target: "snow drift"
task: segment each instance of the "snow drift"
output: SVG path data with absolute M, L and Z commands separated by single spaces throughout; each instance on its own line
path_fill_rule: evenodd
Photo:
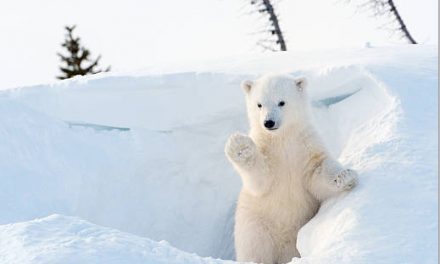
M 232 232 L 234 206 L 241 182 L 224 157 L 223 147 L 228 135 L 237 130 L 245 132 L 247 127 L 244 99 L 239 84 L 241 80 L 267 71 L 280 71 L 305 76 L 309 79 L 315 123 L 331 151 L 344 163 L 357 169 L 360 174 L 360 185 L 351 193 L 327 201 L 316 216 L 299 233 L 298 246 L 302 259 L 293 259 L 294 263 L 417 263 L 437 263 L 437 182 L 437 129 L 437 46 L 379 48 L 300 54 L 288 53 L 230 59 L 201 66 L 188 66 L 161 73 L 147 72 L 124 76 L 100 75 L 44 85 L 7 90 L 0 93 L 0 221 L 0 263 L 219 263 L 224 261 L 196 256 L 234 259 Z

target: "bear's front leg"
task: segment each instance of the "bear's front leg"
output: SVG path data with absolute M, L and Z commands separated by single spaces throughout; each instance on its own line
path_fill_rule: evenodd
M 357 184 L 358 178 L 357 172 L 351 169 L 344 168 L 337 161 L 330 158 L 326 158 L 316 167 L 310 176 L 310 179 L 308 179 L 309 190 L 320 200 L 324 200 L 334 195 L 343 191 L 347 191 L 352 189 Z
M 225 149 L 226 155 L 232 164 L 242 178 L 244 190 L 247 191 L 253 195 L 260 195 L 266 192 L 270 186 L 271 180 L 268 174 L 268 168 L 267 168 L 264 156 L 259 152 L 257 147 L 253 141 L 249 136 L 238 133 L 231 135 L 226 144 Z

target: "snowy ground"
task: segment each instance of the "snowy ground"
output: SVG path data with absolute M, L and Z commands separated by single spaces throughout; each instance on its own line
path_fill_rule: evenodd
M 437 263 L 438 179 L 437 163 L 438 153 L 437 47 L 416 45 L 340 51 L 266 54 L 258 57 L 228 58 L 223 60 L 120 75 L 101 75 L 44 85 L 0 91 L 0 263 L 224 263 L 213 258 L 234 259 L 232 235 L 234 205 L 241 183 L 223 155 L 223 146 L 229 134 L 237 130 L 247 131 L 244 99 L 239 84 L 241 80 L 271 71 L 279 71 L 308 76 L 316 124 L 331 150 L 345 164 L 352 166 L 360 172 L 360 185 L 351 193 L 326 202 L 315 217 L 300 232 L 298 246 L 303 258 L 294 259 L 292 263 Z M 339 95 L 353 94 L 339 102 Z

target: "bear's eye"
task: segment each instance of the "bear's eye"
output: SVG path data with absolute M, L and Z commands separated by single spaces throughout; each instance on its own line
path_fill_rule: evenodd
M 285 105 L 285 102 L 284 101 L 280 101 L 278 104 L 279 107 L 281 107 Z
M 261 108 L 262 106 L 259 102 L 257 105 L 258 108 Z

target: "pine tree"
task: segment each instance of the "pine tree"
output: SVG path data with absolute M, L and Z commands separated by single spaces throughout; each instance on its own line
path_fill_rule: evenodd
M 66 26 L 65 28 L 67 32 L 66 37 L 61 46 L 68 50 L 69 55 L 66 56 L 60 53 L 57 53 L 61 60 L 61 62 L 66 65 L 60 66 L 60 69 L 63 74 L 62 76 L 57 76 L 58 79 L 67 79 L 77 75 L 82 75 L 95 74 L 103 71 L 102 70 L 96 69 L 98 65 L 101 58 L 100 54 L 94 61 L 90 57 L 90 51 L 84 47 L 80 43 L 80 37 L 73 37 L 73 32 L 76 26 Z M 107 67 L 104 71 L 110 71 L 110 67 Z M 84 65 L 86 61 L 89 62 L 89 66 Z
M 267 27 L 264 31 L 268 33 L 270 37 L 259 41 L 258 44 L 267 50 L 278 51 L 286 51 L 287 49 L 286 43 L 280 25 L 278 16 L 276 13 L 275 8 L 271 0 L 250 0 L 251 5 L 256 6 L 258 13 L 262 14 L 268 17 Z M 273 47 L 274 45 L 279 47 L 279 49 Z M 275 39 L 271 38 L 275 37 Z
M 383 17 L 389 19 L 389 24 L 391 24 L 390 29 L 392 33 L 397 32 L 411 44 L 417 44 L 417 42 L 410 33 L 409 30 L 404 22 L 402 17 L 399 12 L 393 0 L 350 0 L 356 2 L 360 2 L 359 7 L 363 9 L 371 10 L 374 16 L 379 17 Z

